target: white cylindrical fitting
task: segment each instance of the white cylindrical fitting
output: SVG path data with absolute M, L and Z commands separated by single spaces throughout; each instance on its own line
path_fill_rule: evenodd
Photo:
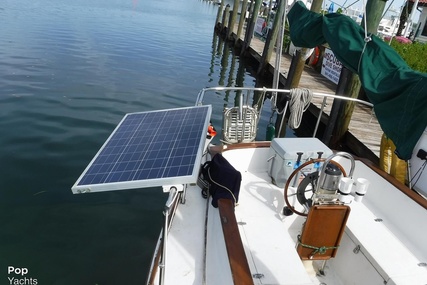
M 353 183 L 353 182 L 352 178 L 348 177 L 343 177 L 340 179 L 339 186 L 339 200 L 342 202 L 347 204 L 350 203 L 353 197 L 350 194 L 352 189 Z
M 362 201 L 363 198 L 366 193 L 370 183 L 367 179 L 363 178 L 358 178 L 356 181 L 355 202 L 356 201 L 358 202 Z

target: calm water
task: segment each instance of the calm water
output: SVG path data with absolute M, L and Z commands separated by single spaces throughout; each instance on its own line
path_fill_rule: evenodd
M 166 197 L 158 188 L 79 195 L 73 195 L 70 188 L 125 113 L 193 105 L 198 90 L 206 86 L 233 85 L 238 71 L 245 85 L 255 85 L 255 81 L 238 57 L 227 56 L 229 49 L 216 49 L 221 44 L 213 36 L 213 28 L 218 6 L 199 0 L 2 0 L 0 4 L 0 139 L 0 284 L 11 284 L 7 277 L 24 278 L 8 273 L 9 266 L 29 269 L 26 278 L 37 279 L 37 284 L 142 284 L 145 279 L 150 260 L 162 223 L 162 211 Z

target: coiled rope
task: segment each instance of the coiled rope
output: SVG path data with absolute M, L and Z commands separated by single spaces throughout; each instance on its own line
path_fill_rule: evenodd
M 313 96 L 313 92 L 309 89 L 305 88 L 295 88 L 290 90 L 291 99 L 290 100 L 289 107 L 290 111 L 290 115 L 288 123 L 289 127 L 293 129 L 297 129 L 300 125 L 302 118 L 303 113 L 306 111 L 311 101 Z

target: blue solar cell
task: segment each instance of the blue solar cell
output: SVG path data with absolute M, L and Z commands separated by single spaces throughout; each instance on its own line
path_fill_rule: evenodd
M 127 114 L 119 124 L 72 188 L 74 193 L 114 190 L 157 186 L 168 184 L 182 184 L 196 182 L 203 148 L 211 112 L 211 106 L 198 106 L 185 108 Z

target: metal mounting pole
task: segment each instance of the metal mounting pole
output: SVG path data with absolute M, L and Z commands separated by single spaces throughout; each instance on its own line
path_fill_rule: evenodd
M 178 189 L 174 186 L 170 187 L 168 200 L 166 202 L 164 212 L 164 216 L 165 216 L 163 232 L 162 241 L 163 245 L 162 247 L 162 251 L 161 260 L 159 266 L 160 267 L 159 282 L 160 285 L 163 285 L 165 281 L 166 262 L 167 246 L 167 241 L 169 225 L 169 216 L 172 205 L 174 204 L 177 198 L 179 193 Z

